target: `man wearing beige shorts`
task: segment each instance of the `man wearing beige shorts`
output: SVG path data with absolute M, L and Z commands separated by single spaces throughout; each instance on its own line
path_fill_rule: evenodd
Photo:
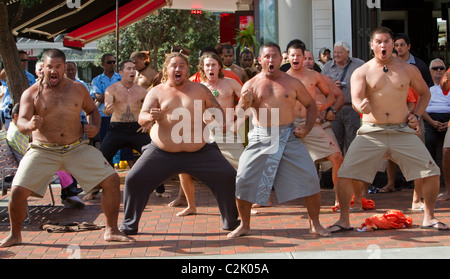
M 356 70 L 351 77 L 351 92 L 353 109 L 363 114 L 363 125 L 359 130 L 346 155 L 338 174 L 338 193 L 340 204 L 340 219 L 327 229 L 331 232 L 337 232 L 351 230 L 350 217 L 350 203 L 353 191 L 353 187 L 362 186 L 364 182 L 371 183 L 383 158 L 387 157 L 399 165 L 406 179 L 411 180 L 423 178 L 424 216 L 421 229 L 449 230 L 448 226 L 435 218 L 434 209 L 439 190 L 440 171 L 425 146 L 416 135 L 418 128 L 418 120 L 425 110 L 430 99 L 430 92 L 418 69 L 414 66 L 392 56 L 394 46 L 392 30 L 381 26 L 372 33 L 370 44 L 375 57 Z M 414 112 L 409 112 L 406 101 L 410 85 L 417 92 L 419 98 Z
M 17 124 L 20 132 L 24 134 L 32 134 L 33 141 L 22 160 L 12 183 L 11 196 L 8 208 L 11 226 L 10 234 L 0 242 L 0 247 L 4 247 L 21 244 L 22 240 L 21 233 L 23 221 L 26 215 L 27 199 L 30 195 L 43 196 L 52 176 L 59 170 L 67 170 L 76 178 L 86 192 L 92 191 L 98 184 L 103 190 L 102 205 L 106 219 L 106 226 L 104 236 L 105 241 L 123 241 L 127 242 L 132 240 L 119 231 L 117 222 L 120 205 L 120 182 L 119 177 L 97 149 L 87 144 L 87 140 L 83 140 L 83 134 L 88 137 L 96 136 L 100 126 L 100 115 L 89 93 L 82 84 L 64 77 L 66 64 L 64 53 L 57 49 L 49 49 L 44 54 L 44 77 L 41 81 L 27 89 L 22 95 L 20 102 L 19 118 Z M 81 109 L 87 114 L 88 124 L 82 126 L 80 119 Z M 88 167 L 83 161 L 90 162 Z
M 300 80 L 316 102 L 319 113 L 325 113 L 327 108 L 333 105 L 335 100 L 334 94 L 330 89 L 323 75 L 304 66 L 305 54 L 306 49 L 304 43 L 299 40 L 293 40 L 288 45 L 287 49 L 291 66 L 287 74 Z M 343 160 L 341 151 L 335 140 L 322 128 L 319 117 L 311 130 L 302 140 L 310 155 L 315 163 L 327 160 L 331 162 L 332 166 L 332 174 L 333 184 L 336 185 L 337 181 L 337 173 Z M 304 125 L 305 121 L 305 108 L 298 102 L 296 102 L 295 111 L 296 120 L 294 125 Z M 318 89 L 324 97 L 323 102 L 317 101 L 317 93 Z M 336 204 L 339 202 L 336 196 Z

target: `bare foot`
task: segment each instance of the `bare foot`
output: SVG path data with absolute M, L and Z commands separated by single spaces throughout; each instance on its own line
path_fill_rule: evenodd
M 95 193 L 88 193 L 90 194 L 86 194 L 82 199 L 84 201 L 95 200 L 97 198 L 97 194 Z
M 181 217 L 191 215 L 195 215 L 197 211 L 196 212 L 196 208 L 188 207 L 187 208 L 177 213 L 176 216 Z
M 104 236 L 104 240 L 110 242 L 133 242 L 136 240 L 128 236 L 122 232 L 118 230 L 114 232 L 113 232 L 109 230 L 105 230 Z
M 260 213 L 260 212 L 254 209 L 251 209 L 251 215 L 256 215 Z
M 186 197 L 184 196 L 178 196 L 178 197 L 167 205 L 170 207 L 175 207 L 183 205 L 186 205 L 187 204 Z
M 236 238 L 242 236 L 250 235 L 251 230 L 249 228 L 245 228 L 241 225 L 233 231 L 227 235 L 227 238 L 231 239 Z
M 412 205 L 411 210 L 414 211 L 424 211 L 425 205 L 424 203 L 420 201 L 421 202 L 413 202 Z
M 311 234 L 315 234 L 323 237 L 327 237 L 331 236 L 331 232 L 324 228 L 320 225 L 315 225 L 317 226 L 311 226 L 310 228 L 310 232 Z
M 165 193 L 156 193 L 157 198 L 158 197 L 169 198 L 172 196 L 170 194 L 163 192 Z
M 446 201 L 450 200 L 450 195 L 447 193 L 442 193 L 438 195 L 438 201 Z
M 269 205 L 265 206 L 257 204 L 253 204 L 252 207 L 253 208 L 267 207 L 271 207 L 272 205 L 272 203 L 269 199 L 268 204 Z
M 387 185 L 385 186 L 381 188 L 380 188 L 378 192 L 381 193 L 388 193 L 396 191 L 395 186 L 393 185 Z
M 11 236 L 13 235 L 10 235 L 4 239 L 0 242 L 0 247 L 8 247 L 21 244 L 22 242 L 21 236 L 17 237 L 18 238 Z

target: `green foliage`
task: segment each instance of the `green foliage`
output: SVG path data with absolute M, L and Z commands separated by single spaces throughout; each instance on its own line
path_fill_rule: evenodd
M 197 71 L 198 58 L 198 54 L 201 49 L 208 46 L 216 46 L 219 41 L 219 23 L 218 18 L 215 14 L 205 11 L 200 15 L 192 15 L 189 10 L 161 9 L 157 15 L 151 15 L 119 31 L 119 60 L 128 59 L 133 51 L 144 50 L 149 50 L 152 56 L 151 67 L 155 69 L 161 69 L 165 58 L 165 54 L 169 53 L 174 46 L 180 46 L 190 51 L 189 57 L 191 68 L 191 75 Z M 115 53 L 115 34 L 99 40 L 97 47 L 99 51 L 99 56 L 106 52 Z
M 21 2 L 25 7 L 29 8 L 37 4 L 41 4 L 43 0 L 21 0 Z
M 238 32 L 235 38 L 237 47 L 240 47 L 240 52 L 241 52 L 245 49 L 243 48 L 248 48 L 252 50 L 254 53 L 254 48 L 259 46 L 259 45 L 256 38 L 254 34 L 254 26 L 253 22 L 250 22 L 248 26 L 244 29 L 238 30 Z

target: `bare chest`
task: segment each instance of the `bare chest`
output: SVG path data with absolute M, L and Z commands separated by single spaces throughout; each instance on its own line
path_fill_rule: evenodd
M 279 105 L 285 103 L 295 104 L 295 94 L 294 90 L 290 90 L 285 86 L 284 86 L 279 83 L 271 81 L 262 82 L 253 89 L 256 93 L 256 98 L 255 103 L 261 106 L 265 106 L 265 104 L 272 105 Z
M 400 70 L 394 71 L 389 71 L 386 73 L 381 69 L 378 71 L 372 71 L 372 74 L 367 76 L 366 77 L 367 91 L 372 92 L 382 91 L 386 88 L 397 91 L 405 91 L 407 92 L 411 84 L 411 80 L 408 76 L 406 72 Z
M 299 79 L 303 84 L 311 96 L 315 99 L 316 99 L 316 93 L 317 81 L 313 76 L 308 74 L 305 74 L 301 76 L 300 75 Z
M 214 85 L 208 83 L 204 83 L 208 88 L 219 103 L 221 106 L 227 108 L 227 107 L 231 107 L 233 105 L 232 101 L 233 101 L 234 92 L 232 87 L 226 82 L 222 80 L 218 84 Z
M 162 113 L 171 114 L 175 112 L 186 113 L 192 113 L 195 111 L 202 113 L 204 109 L 204 99 L 200 96 L 192 95 L 188 95 L 180 93 L 168 93 L 160 99 L 160 104 Z
M 130 105 L 132 104 L 141 105 L 143 100 L 142 94 L 140 94 L 131 88 L 129 91 L 124 91 L 119 93 L 114 96 L 114 102 L 118 105 L 124 104 L 125 105 Z
M 83 99 L 81 94 L 76 94 L 80 92 L 69 91 L 71 90 L 66 91 L 62 90 L 58 91 L 48 90 L 43 90 L 41 93 L 36 95 L 34 99 L 35 110 L 38 115 L 45 116 L 51 114 L 67 114 L 76 113 L 80 114 L 82 109 L 83 103 Z

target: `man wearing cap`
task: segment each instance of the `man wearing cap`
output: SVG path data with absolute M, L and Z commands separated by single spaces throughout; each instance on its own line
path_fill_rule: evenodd
M 318 59 L 316 62 L 316 63 L 323 71 L 323 67 L 328 61 L 332 60 L 331 56 L 331 52 L 330 49 L 324 47 L 320 49 Z

